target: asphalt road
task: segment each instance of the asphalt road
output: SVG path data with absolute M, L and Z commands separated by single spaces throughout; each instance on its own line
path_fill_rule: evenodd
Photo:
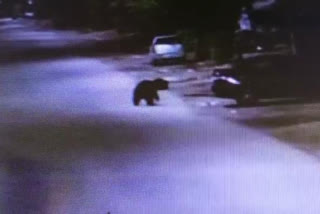
M 318 213 L 320 206 L 320 179 L 319 162 L 307 154 L 294 149 L 263 133 L 256 129 L 251 129 L 224 119 L 218 115 L 219 110 L 200 115 L 196 108 L 188 104 L 177 94 L 171 91 L 161 92 L 161 102 L 155 107 L 134 107 L 131 103 L 131 91 L 139 79 L 136 75 L 124 71 L 124 64 L 111 57 L 84 57 L 73 52 L 59 57 L 43 57 L 35 55 L 27 60 L 1 60 L 0 81 L 0 107 L 2 115 L 0 119 L 1 158 L 0 173 L 0 213 L 11 214 L 41 213 L 50 214 L 102 214 L 109 213 L 152 214 L 173 213 L 262 214 L 278 213 L 285 214 Z M 23 54 L 27 48 L 35 49 L 34 44 L 42 38 L 43 32 L 34 30 L 32 26 L 26 25 L 20 20 L 14 21 L 2 20 L 0 26 L 0 40 L 9 48 L 0 50 L 0 56 L 4 56 L 14 46 L 12 53 L 19 54 L 19 46 L 23 44 Z M 40 37 L 31 37 L 25 40 L 3 39 L 2 35 L 15 35 L 20 38 L 29 30 Z M 52 40 L 61 47 L 64 34 L 59 34 L 59 39 L 42 39 L 42 46 L 52 45 Z M 77 37 L 73 37 L 75 41 L 81 43 Z

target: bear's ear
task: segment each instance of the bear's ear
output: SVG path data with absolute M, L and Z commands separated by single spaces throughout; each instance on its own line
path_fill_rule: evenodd
M 163 83 L 164 89 L 168 89 L 169 87 L 169 82 L 165 80 L 163 80 Z

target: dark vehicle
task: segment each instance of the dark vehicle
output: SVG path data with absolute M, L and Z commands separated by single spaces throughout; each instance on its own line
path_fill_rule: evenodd
M 262 56 L 255 58 L 245 60 L 235 63 L 232 69 L 220 70 L 215 70 L 214 74 L 217 78 L 212 85 L 212 90 L 217 97 L 223 97 L 235 99 L 238 105 L 246 105 L 255 104 L 262 98 L 312 98 L 320 95 L 319 91 L 320 87 L 320 83 L 319 79 L 320 75 L 320 64 L 318 60 L 309 59 L 292 56 L 279 56 Z

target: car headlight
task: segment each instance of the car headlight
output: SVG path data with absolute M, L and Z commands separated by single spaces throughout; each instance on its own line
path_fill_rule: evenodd
M 236 85 L 240 85 L 242 83 L 240 81 L 232 77 L 222 77 L 220 78 L 232 84 Z

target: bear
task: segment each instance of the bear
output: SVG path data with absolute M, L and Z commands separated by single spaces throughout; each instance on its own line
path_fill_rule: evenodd
M 158 79 L 152 80 L 144 80 L 138 83 L 134 90 L 133 97 L 133 103 L 136 107 L 137 106 L 139 105 L 141 100 L 145 100 L 148 106 L 153 106 L 154 104 L 154 100 L 160 101 L 159 100 L 159 96 L 157 91 L 160 90 L 167 90 L 169 87 L 169 82 L 163 79 L 159 78 Z

